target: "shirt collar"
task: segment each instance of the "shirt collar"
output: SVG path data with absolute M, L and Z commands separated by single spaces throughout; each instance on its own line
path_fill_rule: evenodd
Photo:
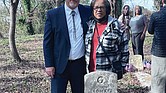
M 78 7 L 77 7 L 73 10 L 69 8 L 66 4 L 65 2 L 65 10 L 68 16 L 69 15 L 70 15 L 72 11 L 75 11 L 76 16 L 79 12 L 78 9 Z

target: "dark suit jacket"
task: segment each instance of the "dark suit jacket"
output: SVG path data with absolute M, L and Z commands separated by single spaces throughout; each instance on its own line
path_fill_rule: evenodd
M 45 63 L 45 67 L 55 67 L 56 69 L 56 73 L 57 73 L 61 74 L 64 71 L 68 61 L 70 50 L 71 47 L 70 42 L 68 30 L 67 25 L 65 12 L 64 5 L 58 8 L 54 9 L 48 11 L 46 16 L 46 20 L 44 34 L 43 46 L 44 52 Z M 84 38 L 87 31 L 88 27 L 86 23 L 88 21 L 91 14 L 90 9 L 89 7 L 86 7 L 82 5 L 79 5 L 78 7 L 80 15 L 82 21 L 81 22 L 83 28 Z

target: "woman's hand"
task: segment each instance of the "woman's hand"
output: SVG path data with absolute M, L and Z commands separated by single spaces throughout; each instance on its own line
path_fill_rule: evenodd
M 142 33 L 141 37 L 140 38 L 142 41 L 145 37 L 145 33 Z

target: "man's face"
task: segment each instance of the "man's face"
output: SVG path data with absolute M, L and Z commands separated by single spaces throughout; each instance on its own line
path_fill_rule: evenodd
M 74 9 L 79 5 L 80 0 L 66 0 L 66 3 L 69 8 Z
M 96 1 L 93 8 L 93 15 L 98 19 L 99 19 L 103 18 L 106 14 L 106 8 L 104 4 L 104 0 L 96 0 Z

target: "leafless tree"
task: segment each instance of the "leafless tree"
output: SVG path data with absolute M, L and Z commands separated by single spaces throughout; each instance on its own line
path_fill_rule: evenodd
M 13 56 L 14 60 L 21 62 L 21 59 L 18 53 L 15 42 L 15 37 L 16 23 L 16 14 L 19 1 L 20 0 L 10 0 L 10 17 L 11 21 L 10 21 L 9 36 L 9 44 L 12 56 Z
M 121 13 L 122 1 L 123 0 L 109 0 L 111 8 L 111 15 L 114 17 L 118 18 L 119 17 Z

